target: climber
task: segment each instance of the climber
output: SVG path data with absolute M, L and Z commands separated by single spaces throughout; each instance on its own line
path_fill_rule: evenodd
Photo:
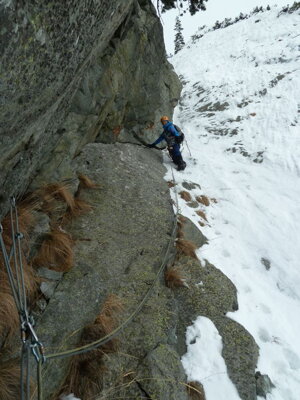
M 152 148 L 156 148 L 156 145 L 160 143 L 161 141 L 165 140 L 167 143 L 168 150 L 171 157 L 173 161 L 177 166 L 177 170 L 185 170 L 186 164 L 182 157 L 180 149 L 180 142 L 182 141 L 183 135 L 182 133 L 178 131 L 178 128 L 174 126 L 172 122 L 170 122 L 168 116 L 162 116 L 161 121 L 164 130 L 157 140 L 153 143 L 146 146 Z

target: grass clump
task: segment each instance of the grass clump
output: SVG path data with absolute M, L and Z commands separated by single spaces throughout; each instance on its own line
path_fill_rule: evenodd
M 182 192 L 179 192 L 180 197 L 187 202 L 192 200 L 192 198 L 189 192 L 185 191 L 180 191 Z
M 37 294 L 37 283 L 38 281 L 35 275 L 34 270 L 31 265 L 27 262 L 24 249 L 28 250 L 28 244 L 29 236 L 34 224 L 34 218 L 33 213 L 34 207 L 28 204 L 25 206 L 24 204 L 18 208 L 18 218 L 19 230 L 23 237 L 21 241 L 21 254 L 17 254 L 17 263 L 21 257 L 23 268 L 23 273 L 26 296 L 27 296 L 29 304 L 34 300 Z M 3 258 L 1 255 L 0 260 L 0 338 L 10 339 L 11 335 L 19 326 L 19 318 L 18 311 L 16 307 Z M 13 242 L 12 237 L 12 230 L 10 213 L 2 220 L 3 232 L 2 237 L 8 253 L 11 248 Z M 16 267 L 14 261 L 14 257 L 12 257 L 10 263 L 13 275 L 16 281 Z M 14 235 L 16 232 L 15 215 L 13 214 Z
M 206 400 L 205 393 L 203 387 L 200 383 L 193 381 L 187 383 L 187 388 L 188 394 L 191 399 L 192 400 Z
M 186 282 L 186 278 L 182 271 L 181 271 L 179 267 L 169 267 L 165 272 L 165 280 L 166 286 L 172 289 L 174 288 L 183 287 L 188 287 L 187 283 Z
M 114 338 L 100 347 L 86 353 L 76 356 L 72 358 L 71 364 L 68 376 L 60 393 L 72 393 L 83 400 L 87 400 L 93 398 L 102 390 L 102 374 L 106 371 L 105 362 L 105 355 L 115 352 L 118 348 L 118 340 Z M 123 305 L 119 297 L 113 294 L 108 296 L 102 307 L 101 313 L 97 317 L 92 324 L 85 327 L 82 333 L 79 346 L 87 345 L 111 333 L 117 326 L 119 318 L 119 314 L 123 309 Z
M 14 400 L 19 399 L 21 394 L 20 389 L 20 377 L 21 373 L 19 360 L 15 360 L 11 361 L 0 362 L 0 400 Z
M 202 196 L 197 196 L 196 199 L 197 202 L 202 204 L 206 206 L 209 206 L 210 205 L 210 201 L 208 197 L 204 195 L 200 195 Z
M 70 236 L 65 232 L 61 230 L 54 230 L 45 234 L 39 250 L 37 254 L 33 260 L 33 265 L 36 267 L 44 267 L 58 271 L 64 272 L 68 271 L 72 268 L 73 264 L 73 241 Z
M 80 185 L 84 188 L 91 189 L 95 189 L 100 187 L 99 185 L 93 182 L 90 178 L 83 174 L 79 174 L 78 176 L 79 182 L 80 180 Z
M 207 222 L 207 218 L 205 213 L 201 210 L 197 210 L 199 211 L 196 211 L 197 215 L 198 215 L 204 220 Z
M 196 253 L 197 246 L 192 242 L 184 239 L 179 238 L 178 240 L 177 238 L 176 245 L 177 253 L 180 257 L 182 255 L 191 257 L 195 259 L 198 259 Z

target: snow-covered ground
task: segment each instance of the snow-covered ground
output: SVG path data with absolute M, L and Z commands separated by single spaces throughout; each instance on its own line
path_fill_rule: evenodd
M 207 259 L 226 274 L 238 289 L 239 311 L 227 315 L 242 324 L 254 337 L 261 350 L 257 368 L 262 374 L 268 374 L 276 387 L 267 397 L 268 400 L 298 400 L 300 396 L 300 134 L 299 122 L 300 76 L 299 66 L 300 20 L 299 11 L 278 16 L 279 9 L 275 7 L 268 11 L 260 13 L 226 28 L 207 33 L 195 43 L 189 43 L 171 61 L 185 83 L 180 104 L 175 111 L 174 122 L 185 131 L 192 158 L 186 145 L 182 153 L 188 165 L 184 172 L 175 171 L 176 191 L 183 190 L 181 183 L 186 180 L 201 184 L 201 189 L 191 190 L 192 196 L 204 195 L 216 199 L 217 203 L 199 207 L 206 215 L 208 223 L 199 217 L 193 208 L 188 207 L 184 200 L 179 199 L 181 212 L 195 222 L 210 241 L 198 251 L 199 260 Z M 226 367 L 221 355 L 222 348 L 221 339 L 212 322 L 200 316 L 193 326 L 187 330 L 187 344 L 196 338 L 196 343 L 188 345 L 188 351 L 182 361 L 189 378 L 200 381 L 204 386 L 208 400 L 231 400 L 240 399 L 226 372 Z M 168 168 L 166 180 L 172 179 L 170 161 L 166 156 L 165 160 Z M 206 224 L 200 228 L 199 221 Z

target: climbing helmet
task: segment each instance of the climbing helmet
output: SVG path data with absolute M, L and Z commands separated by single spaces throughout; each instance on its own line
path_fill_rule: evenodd
M 166 116 L 162 116 L 160 120 L 161 120 L 161 122 L 163 125 L 169 121 L 169 118 Z

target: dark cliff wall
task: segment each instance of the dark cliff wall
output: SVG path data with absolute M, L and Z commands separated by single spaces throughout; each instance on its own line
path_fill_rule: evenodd
M 56 1 L 40 3 L 32 0 L 24 2 L 17 0 L 8 0 L 0 4 L 1 39 L 0 48 L 1 53 L 0 88 L 1 103 L 0 116 L 0 153 L 1 215 L 5 212 L 8 197 L 13 194 L 20 195 L 36 175 L 38 182 L 70 176 L 68 165 L 73 156 L 78 153 L 85 144 L 96 139 L 105 142 L 147 140 L 152 139 L 157 132 L 157 125 L 160 113 L 171 114 L 180 92 L 180 84 L 165 56 L 161 25 L 149 0 L 93 0 L 73 0 L 66 3 Z

